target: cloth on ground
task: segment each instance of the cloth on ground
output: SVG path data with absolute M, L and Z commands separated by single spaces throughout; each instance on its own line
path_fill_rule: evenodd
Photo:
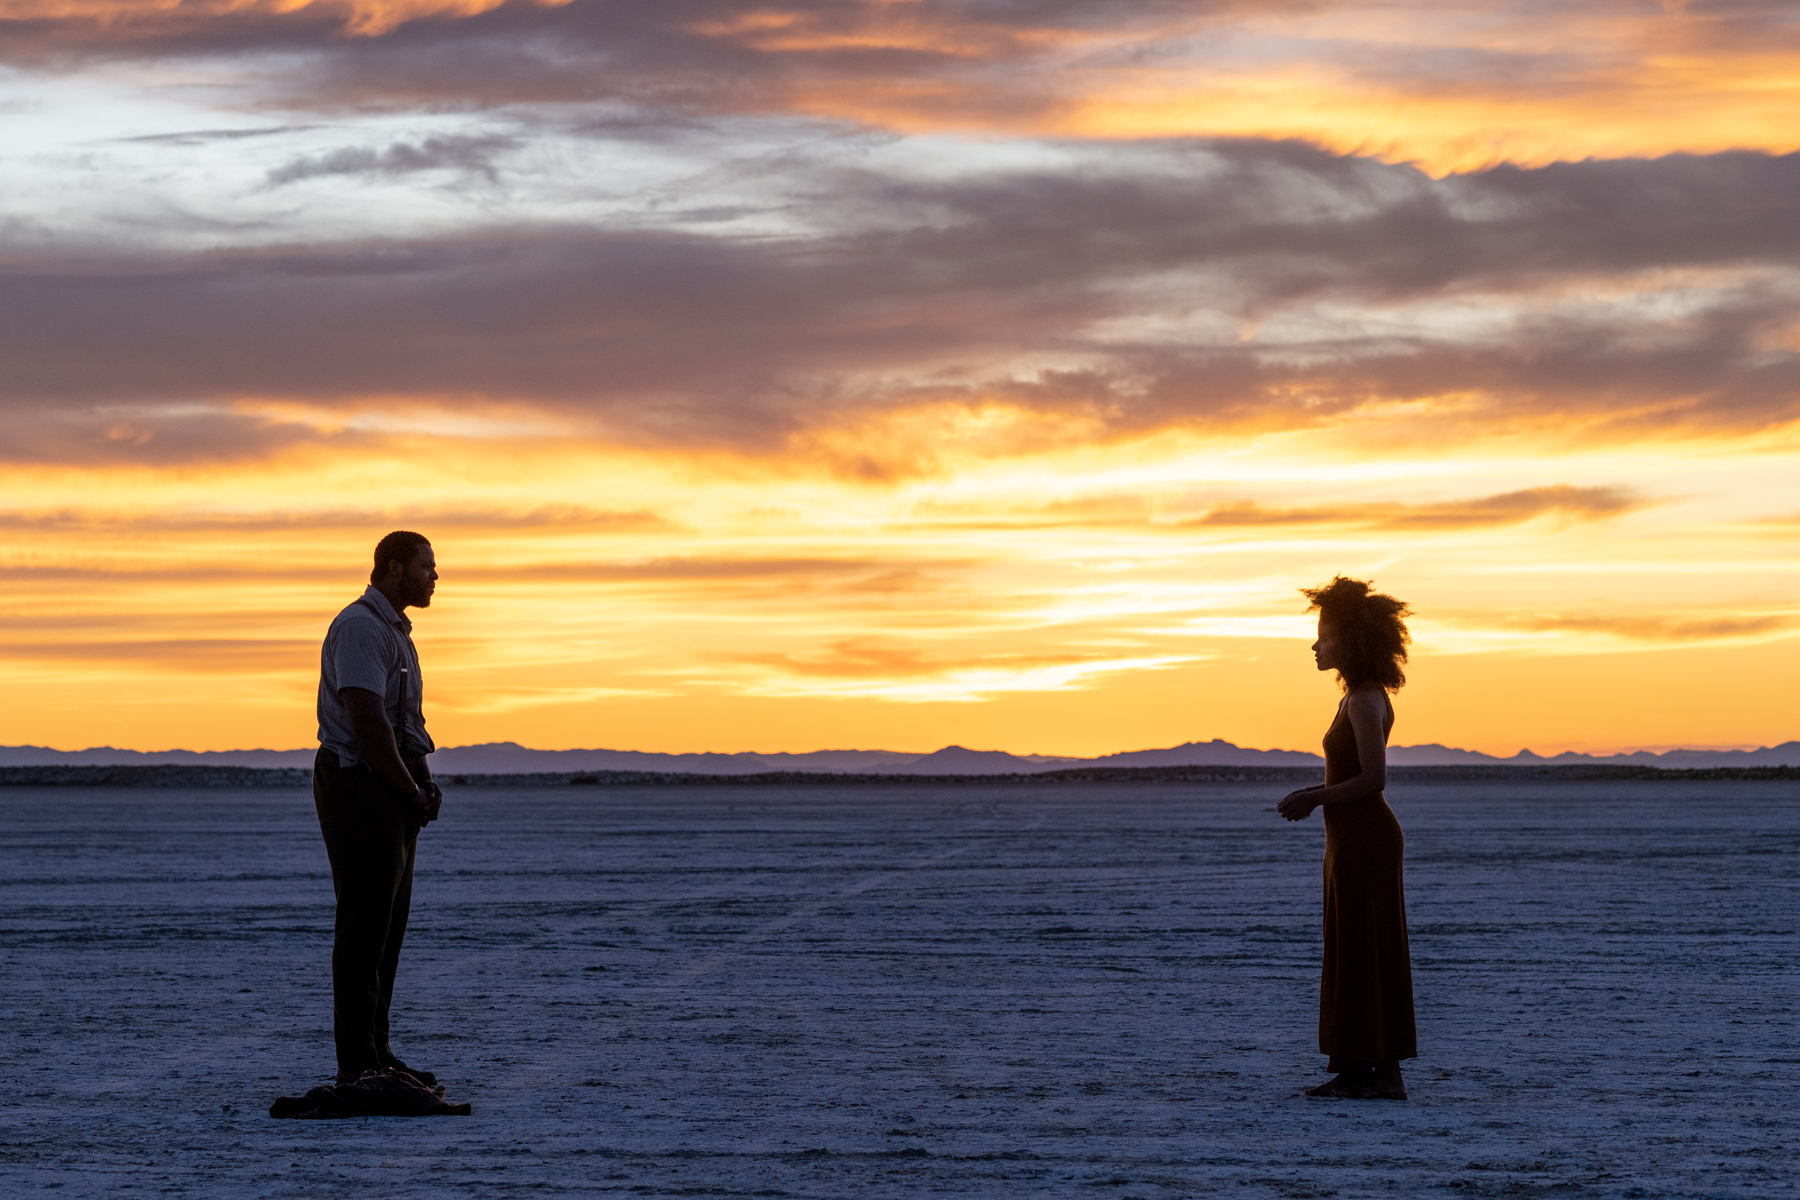
M 269 1115 L 276 1118 L 324 1119 L 387 1115 L 400 1116 L 469 1115 L 472 1110 L 468 1103 L 454 1104 L 444 1099 L 446 1089 L 428 1073 L 389 1068 L 364 1072 L 354 1083 L 315 1086 L 302 1097 L 279 1097 L 270 1106 Z

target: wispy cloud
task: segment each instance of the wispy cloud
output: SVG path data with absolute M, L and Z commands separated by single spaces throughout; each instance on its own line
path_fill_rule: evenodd
M 9 0 L 0 10 L 0 46 L 14 63 L 166 56 L 229 59 L 238 70 L 277 55 L 282 74 L 263 68 L 262 97 L 305 108 L 531 104 L 644 105 L 677 114 L 809 115 L 914 133 L 929 130 L 1128 139 L 1156 135 L 1304 138 L 1339 151 L 1366 150 L 1447 170 L 1509 160 L 1537 163 L 1602 155 L 1650 156 L 1680 149 L 1796 149 L 1791 119 L 1800 39 L 1790 8 L 1773 0 L 1713 5 L 1622 5 L 1592 0 L 1546 7 L 1531 0 L 1495 4 L 1220 0 L 1199 5 L 1146 0 L 1101 5 L 797 0 L 777 6 L 747 6 L 727 0 L 587 0 L 545 5 L 477 0 L 318 0 L 297 5 L 226 0 L 147 6 L 126 0 Z
M 26 47 L 40 52 L 52 48 L 76 51 L 128 50 L 201 52 L 328 43 L 344 35 L 371 37 L 387 33 L 404 24 L 420 20 L 469 18 L 502 6 L 507 0 L 186 0 L 177 3 L 146 5 L 126 0 L 6 0 L 0 7 L 0 20 L 13 27 Z M 537 0 L 551 6 L 568 0 Z
M 243 675 L 262 673 L 290 674 L 306 669 L 318 652 L 311 639 L 209 638 L 86 641 L 65 638 L 46 643 L 10 642 L 0 657 L 20 662 L 45 661 L 75 665 L 87 663 L 161 672 Z
M 460 176 L 479 176 L 491 185 L 500 182 L 496 158 L 518 145 L 517 139 L 497 136 L 445 136 L 426 138 L 416 143 L 396 142 L 380 148 L 352 147 L 291 161 L 267 172 L 268 183 L 278 186 L 327 176 L 396 176 L 444 170 Z
M 1402 402 L 1448 407 L 1463 432 L 1527 422 L 1615 442 L 1687 429 L 1766 430 L 1800 416 L 1800 355 L 1782 340 L 1800 319 L 1800 279 L 1788 220 L 1800 159 L 1749 155 L 1499 170 L 1448 180 L 1290 146 L 1165 144 L 1110 154 L 1105 175 L 1023 168 L 935 182 L 824 167 L 813 177 L 816 234 L 775 239 L 589 229 L 489 230 L 441 239 L 238 249 L 195 255 L 31 251 L 0 266 L 0 349 L 10 364 L 0 403 L 10 413 L 0 452 L 16 459 L 187 461 L 372 436 L 352 427 L 328 433 L 229 406 L 254 395 L 337 406 L 512 403 L 557 412 L 615 440 L 765 452 L 851 417 L 946 403 L 1091 416 L 1101 437 L 1193 424 L 1244 430 L 1308 427 Z
M 376 508 L 309 507 L 302 509 L 236 511 L 228 510 L 155 512 L 66 506 L 39 510 L 0 510 L 0 529 L 53 533 L 111 534 L 128 531 L 137 534 L 273 533 L 292 532 L 360 531 L 378 527 L 426 525 L 445 532 L 505 530 L 623 533 L 670 532 L 674 526 L 653 512 L 594 509 L 570 504 L 541 504 L 514 510 L 501 508 L 477 510 L 411 506 Z
M 1199 660 L 1199 654 L 1176 654 L 1127 656 L 1096 654 L 1043 656 L 991 654 L 964 658 L 928 657 L 916 649 L 864 641 L 839 643 L 809 656 L 773 655 L 743 656 L 727 660 L 763 668 L 737 685 L 751 696 L 842 698 L 867 697 L 902 703 L 976 703 L 1009 693 L 1059 691 L 1091 687 L 1108 675 L 1168 669 Z
M 1763 641 L 1768 635 L 1800 630 L 1800 613 L 1733 614 L 1726 615 L 1650 614 L 1624 612 L 1608 614 L 1555 613 L 1515 614 L 1501 619 L 1500 628 L 1533 632 L 1593 634 L 1634 642 L 1667 643 L 1690 643 L 1749 639 Z
M 1518 524 L 1548 515 L 1567 521 L 1607 520 L 1646 507 L 1650 502 L 1622 488 L 1558 485 L 1516 491 L 1466 500 L 1421 504 L 1368 504 L 1323 508 L 1269 509 L 1248 500 L 1219 506 L 1187 524 L 1199 526 L 1243 526 L 1352 525 L 1400 531 L 1429 531 Z

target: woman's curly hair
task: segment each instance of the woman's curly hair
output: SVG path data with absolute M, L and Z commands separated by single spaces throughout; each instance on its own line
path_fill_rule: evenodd
M 1338 575 L 1323 587 L 1299 589 L 1310 601 L 1308 612 L 1318 610 L 1322 623 L 1345 644 L 1345 664 L 1339 671 L 1340 682 L 1346 691 L 1376 683 L 1388 692 L 1398 691 L 1405 683 L 1404 665 L 1409 657 L 1406 648 L 1411 639 L 1403 618 L 1413 613 L 1408 605 L 1395 598 L 1372 590 L 1371 584 Z

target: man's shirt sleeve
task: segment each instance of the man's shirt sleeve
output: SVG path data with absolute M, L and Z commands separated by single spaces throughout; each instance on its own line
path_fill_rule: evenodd
M 390 638 L 373 621 L 352 618 L 341 623 L 332 647 L 332 665 L 337 689 L 356 687 L 372 692 L 386 701 L 389 677 Z

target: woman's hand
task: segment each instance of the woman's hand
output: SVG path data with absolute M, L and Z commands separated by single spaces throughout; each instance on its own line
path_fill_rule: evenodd
M 1317 805 L 1308 795 L 1322 790 L 1323 785 L 1316 785 L 1294 791 L 1282 799 L 1277 806 L 1277 812 L 1289 821 L 1298 821 L 1306 819 Z

